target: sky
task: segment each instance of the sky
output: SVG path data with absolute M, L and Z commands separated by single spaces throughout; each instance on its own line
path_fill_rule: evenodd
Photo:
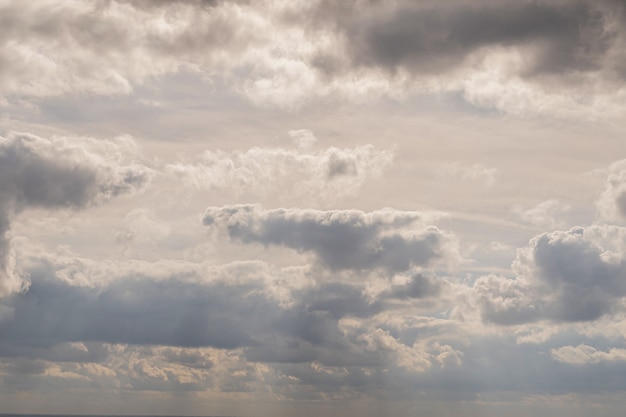
M 626 40 L 626 3 L 621 0 L 176 0 L 0 1 L 0 412 L 273 416 L 539 416 L 621 416 L 626 405 Z

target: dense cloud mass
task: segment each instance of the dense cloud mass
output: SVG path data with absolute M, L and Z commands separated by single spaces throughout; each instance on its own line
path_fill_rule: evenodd
M 148 79 L 184 71 L 199 73 L 208 78 L 221 80 L 256 104 L 293 108 L 317 98 L 331 97 L 359 101 L 382 95 L 401 97 L 408 91 L 462 94 L 471 104 L 514 113 L 551 113 L 564 117 L 582 115 L 593 118 L 620 115 L 624 106 L 618 87 L 624 79 L 625 9 L 619 1 L 548 1 L 515 3 L 479 0 L 436 3 L 429 1 L 352 1 L 276 2 L 268 0 L 256 2 L 192 1 L 156 2 L 132 1 L 63 2 L 62 6 L 48 0 L 34 4 L 8 2 L 2 6 L 3 24 L 3 90 L 5 95 L 54 96 L 66 93 L 81 94 L 130 94 Z M 539 104 L 548 101 L 563 108 L 547 109 Z M 595 104 L 585 103 L 584 94 L 596 97 Z M 67 76 L 78 72 L 84 75 L 78 79 Z
M 276 307 L 271 305 L 265 297 L 254 293 L 260 284 L 254 282 L 237 286 L 222 284 L 206 285 L 196 282 L 185 282 L 183 270 L 163 280 L 157 281 L 124 276 L 104 286 L 79 286 L 58 280 L 52 267 L 45 264 L 30 271 L 31 285 L 27 292 L 7 301 L 7 306 L 13 310 L 11 319 L 2 323 L 3 334 L 11 336 L 6 340 L 31 346 L 51 345 L 61 342 L 96 342 L 163 345 L 191 347 L 210 346 L 221 348 L 234 348 L 254 344 L 249 332 L 260 324 L 249 321 L 252 317 L 260 317 L 265 322 L 277 314 Z M 240 268 L 239 273 L 245 272 L 245 268 Z M 238 300 L 239 305 L 234 304 L 232 300 Z M 74 311 L 81 311 L 77 317 Z M 259 314 L 249 314 L 256 310 Z M 262 315 L 261 310 L 269 310 Z
M 124 143 L 99 143 L 85 139 L 72 140 L 67 138 L 59 138 L 45 139 L 34 135 L 14 133 L 5 138 L 0 138 L 0 297 L 19 290 L 26 284 L 16 269 L 10 243 L 10 224 L 12 216 L 28 208 L 83 208 L 89 204 L 95 204 L 120 194 L 127 193 L 140 187 L 149 179 L 149 173 L 144 167 L 134 164 L 121 165 L 116 159 L 117 148 Z
M 545 320 L 568 322 L 590 321 L 598 319 L 605 315 L 622 312 L 626 293 L 626 270 L 624 230 L 616 226 L 592 226 L 587 228 L 578 227 L 567 231 L 559 231 L 543 234 L 532 239 L 528 248 L 520 252 L 514 267 L 517 277 L 513 279 L 495 276 L 481 277 L 475 284 L 483 319 L 497 324 L 517 324 Z
M 419 72 L 447 71 L 461 65 L 470 54 L 483 51 L 491 47 L 510 47 L 529 48 L 529 58 L 524 75 L 529 76 L 566 71 L 594 71 L 601 67 L 603 57 L 619 35 L 618 28 L 610 28 L 608 19 L 620 19 L 614 15 L 615 5 L 579 1 L 569 2 L 524 2 L 512 4 L 500 1 L 482 1 L 476 2 L 455 2 L 445 5 L 426 2 L 397 2 L 391 7 L 384 3 L 373 6 L 371 15 L 362 16 L 346 14 L 345 19 L 349 22 L 347 32 L 351 42 L 353 59 L 357 63 L 393 68 L 406 68 Z M 359 6 L 355 5 L 353 10 L 358 10 Z
M 322 369 L 340 372 L 338 385 L 351 384 L 348 375 L 372 376 L 362 368 L 395 367 L 423 370 L 439 359 L 384 329 L 366 326 L 368 320 L 387 310 L 407 308 L 415 300 L 438 297 L 447 285 L 444 279 L 433 276 L 415 275 L 404 284 L 394 284 L 373 299 L 364 294 L 365 285 L 333 282 L 317 286 L 297 282 L 303 278 L 288 269 L 276 269 L 259 262 L 243 262 L 217 267 L 206 264 L 190 264 L 163 261 L 157 265 L 141 262 L 130 264 L 110 264 L 104 274 L 90 272 L 90 262 L 69 259 L 59 260 L 35 258 L 29 269 L 31 284 L 28 291 L 5 298 L 2 308 L 8 312 L 0 321 L 0 328 L 4 337 L 0 344 L 0 357 L 9 358 L 22 357 L 31 361 L 48 361 L 41 371 L 53 363 L 80 361 L 90 363 L 104 363 L 114 354 L 109 346 L 174 346 L 179 353 L 170 361 L 183 365 L 175 374 L 199 367 L 212 367 L 213 363 L 198 364 L 197 349 L 239 349 L 244 358 L 253 363 L 295 364 L 312 364 L 301 377 L 311 379 Z M 78 274 L 83 279 L 75 279 L 72 274 Z M 73 265 L 68 275 L 67 265 Z M 184 389 L 198 389 L 195 385 Z M 312 380 L 316 385 L 324 382 Z
M 414 266 L 429 266 L 438 261 L 454 255 L 454 239 L 434 226 L 411 227 L 422 219 L 420 213 L 395 211 L 390 209 L 367 213 L 355 210 L 333 211 L 324 211 L 297 209 L 283 209 L 265 210 L 257 206 L 241 205 L 237 206 L 208 208 L 203 217 L 204 225 L 225 227 L 229 236 L 245 243 L 256 243 L 285 246 L 300 251 L 313 252 L 323 264 L 333 270 L 342 270 L 346 269 L 365 270 L 380 268 L 393 272 L 405 271 Z

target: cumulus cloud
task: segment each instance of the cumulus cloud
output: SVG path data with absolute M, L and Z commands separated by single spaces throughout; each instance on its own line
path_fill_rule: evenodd
M 621 114 L 625 105 L 619 85 L 624 78 L 624 6 L 614 1 L 542 1 L 512 5 L 503 1 L 449 2 L 445 4 L 399 0 L 381 2 L 354 0 L 339 3 L 325 0 L 308 2 L 140 1 L 55 2 L 47 0 L 35 3 L 9 2 L 2 5 L 3 24 L 0 84 L 6 96 L 47 96 L 65 94 L 127 94 L 147 80 L 182 71 L 192 71 L 209 80 L 221 79 L 230 88 L 262 106 L 296 107 L 311 100 L 328 97 L 365 101 L 381 95 L 401 97 L 414 93 L 459 93 L 472 104 L 515 113 L 554 113 L 564 116 L 609 117 Z
M 527 248 L 519 251 L 514 266 L 516 277 L 487 276 L 478 279 L 474 285 L 483 319 L 488 322 L 507 325 L 549 320 L 560 322 L 580 322 L 596 320 L 605 315 L 622 311 L 626 294 L 626 283 L 623 279 L 626 269 L 624 230 L 616 226 L 590 226 L 586 228 L 577 227 L 570 230 L 545 233 L 533 238 Z
M 519 344 L 514 337 L 486 336 L 476 329 L 438 315 L 421 316 L 415 300 L 439 298 L 446 284 L 433 275 L 424 272 L 418 275 L 405 274 L 405 280 L 396 280 L 375 298 L 367 297 L 364 282 L 345 282 L 338 272 L 331 282 L 297 284 L 290 268 L 281 270 L 259 262 L 240 262 L 222 266 L 165 261 L 154 263 L 136 261 L 130 262 L 79 261 L 35 254 L 28 267 L 32 282 L 28 291 L 3 299 L 3 305 L 14 311 L 0 320 L 0 365 L 4 382 L 26 387 L 63 377 L 63 390 L 86 383 L 98 389 L 123 386 L 138 391 L 199 391 L 217 393 L 271 392 L 283 399 L 325 399 L 327 395 L 350 396 L 376 396 L 382 383 L 398 399 L 415 398 L 417 391 L 431 395 L 439 393 L 472 399 L 479 393 L 496 392 L 504 388 L 526 392 L 551 392 L 563 389 L 562 377 L 570 375 L 558 362 L 575 363 L 564 344 Z M 606 360 L 623 361 L 621 348 L 592 352 L 585 348 L 594 364 Z M 84 280 L 68 279 L 68 264 Z M 593 386 L 610 389 L 620 388 L 597 380 Z M 568 382 L 564 387 L 577 391 L 585 388 Z M 285 289 L 291 302 L 282 302 Z M 542 366 L 526 366 L 532 360 Z
M 433 226 L 426 225 L 429 215 L 415 212 L 387 209 L 365 213 L 357 210 L 335 210 L 323 211 L 307 209 L 266 209 L 252 205 L 236 205 L 221 207 L 210 207 L 204 212 L 203 221 L 206 226 L 224 228 L 230 238 L 246 243 L 256 243 L 288 247 L 298 251 L 314 253 L 323 265 L 333 270 L 370 270 L 378 268 L 387 270 L 393 273 L 406 271 L 413 267 L 428 267 L 439 261 L 448 261 L 454 256 L 456 241 L 454 237 Z
M 42 138 L 34 135 L 14 133 L 5 138 L 0 138 L 0 295 L 6 295 L 23 288 L 26 283 L 17 270 L 10 242 L 10 224 L 12 216 L 28 208 L 83 208 L 90 204 L 97 204 L 117 195 L 128 193 L 142 186 L 149 179 L 149 171 L 143 166 L 123 161 L 123 152 L 133 143 L 122 137 L 116 142 L 98 141 L 85 138 Z
M 369 179 L 379 177 L 392 163 L 395 152 L 388 150 L 378 150 L 369 144 L 350 149 L 344 149 L 333 147 L 318 151 L 310 149 L 317 139 L 308 129 L 289 132 L 299 149 L 281 148 L 254 148 L 244 151 L 225 152 L 221 151 L 205 151 L 195 162 L 170 164 L 165 168 L 168 173 L 179 178 L 185 183 L 197 189 L 209 189 L 232 190 L 239 193 L 262 193 L 269 190 L 280 190 L 282 196 L 287 195 L 296 198 L 308 200 L 312 199 L 333 200 L 340 196 L 354 194 Z

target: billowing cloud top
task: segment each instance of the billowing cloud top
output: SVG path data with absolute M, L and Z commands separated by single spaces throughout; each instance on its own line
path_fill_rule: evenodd
M 420 214 L 415 212 L 403 212 L 389 209 L 366 213 L 357 210 L 327 211 L 300 209 L 283 209 L 265 210 L 257 206 L 245 205 L 227 207 L 208 208 L 203 217 L 203 223 L 208 226 L 222 226 L 227 230 L 228 236 L 246 243 L 260 243 L 266 245 L 279 245 L 302 251 L 309 251 L 314 253 L 324 265 L 334 270 L 350 269 L 359 270 L 382 268 L 394 272 L 406 271 L 414 266 L 429 266 L 439 259 L 452 254 L 447 252 L 447 246 L 454 246 L 453 240 L 443 232 L 432 226 L 412 228 L 421 218 Z
M 622 313 L 626 291 L 626 266 L 623 229 L 613 226 L 594 226 L 587 229 L 578 227 L 566 232 L 558 231 L 543 234 L 532 239 L 527 250 L 519 252 L 514 267 L 518 275 L 515 279 L 491 276 L 481 278 L 474 284 L 479 296 L 483 318 L 488 321 L 501 324 L 516 324 L 543 320 L 566 321 L 592 321 L 608 314 Z

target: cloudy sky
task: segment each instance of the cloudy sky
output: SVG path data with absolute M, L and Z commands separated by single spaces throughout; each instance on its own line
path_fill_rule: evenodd
M 621 416 L 626 405 L 626 158 L 626 3 L 621 0 L 176 0 L 0 1 L 0 412 L 282 416 L 546 416 Z

